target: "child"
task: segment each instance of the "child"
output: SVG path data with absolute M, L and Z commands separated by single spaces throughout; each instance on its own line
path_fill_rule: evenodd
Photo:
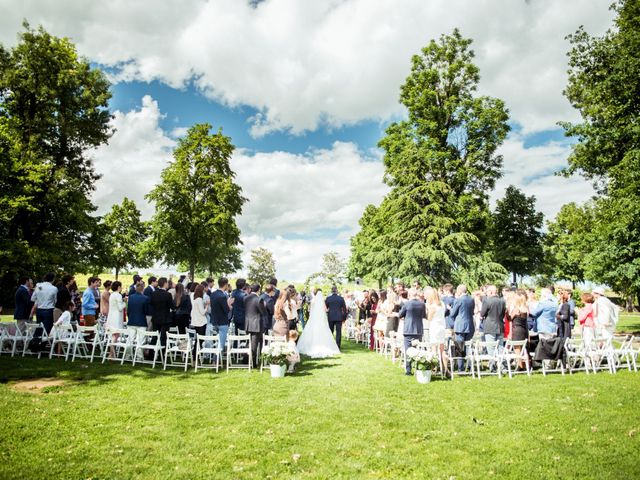
M 296 344 L 298 337 L 298 332 L 295 330 L 289 330 L 289 338 L 288 343 L 291 349 L 295 352 L 287 357 L 289 364 L 288 373 L 294 373 L 295 365 L 300 362 L 300 356 Z
M 55 321 L 54 328 L 62 326 L 70 326 L 72 318 L 72 313 L 75 309 L 75 303 L 71 301 L 66 303 L 65 310 L 56 322 Z M 57 345 L 57 354 L 60 355 L 62 354 L 62 346 L 59 342 Z M 65 331 L 65 335 L 69 335 L 69 333 Z

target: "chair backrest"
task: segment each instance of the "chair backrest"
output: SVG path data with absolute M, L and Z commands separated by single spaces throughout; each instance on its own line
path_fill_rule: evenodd
M 188 334 L 173 333 L 167 332 L 166 337 L 166 348 L 181 351 L 186 351 L 190 350 L 190 339 Z
M 270 335 L 264 335 L 263 338 L 263 346 L 267 346 L 272 342 L 286 342 L 286 337 L 284 336 Z
M 242 343 L 250 342 L 250 335 L 227 335 L 227 343 L 228 347 L 232 350 L 239 348 L 245 348 L 247 347 L 242 347 Z
M 53 327 L 52 333 L 54 340 L 65 339 L 75 335 L 74 334 L 73 328 L 71 325 L 61 324 Z
M 32 339 L 34 335 L 38 328 L 43 328 L 41 324 L 37 323 L 26 323 L 25 326 L 24 336 L 27 338 Z

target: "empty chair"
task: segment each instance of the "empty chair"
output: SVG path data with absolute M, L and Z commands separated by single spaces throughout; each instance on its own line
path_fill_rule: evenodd
M 571 375 L 574 371 L 584 370 L 588 375 L 590 368 L 590 360 L 587 354 L 584 342 L 573 338 L 566 338 L 565 343 L 566 366 Z
M 114 360 L 120 360 L 121 366 L 128 356 L 131 360 L 133 356 L 133 340 L 135 332 L 126 329 L 122 329 L 107 327 L 105 331 L 105 344 L 102 362 L 103 364 L 107 359 Z
M 220 339 L 219 335 L 196 335 L 195 370 L 197 372 L 199 368 L 215 368 L 217 373 L 221 364 L 222 350 L 220 344 Z
M 594 373 L 599 370 L 603 370 L 606 368 L 611 374 L 615 373 L 615 368 L 614 366 L 615 362 L 614 358 L 611 338 L 605 338 L 603 337 L 594 339 L 587 352 L 591 362 Z
M 102 350 L 102 344 L 100 343 L 100 339 L 98 335 L 96 326 L 84 326 L 78 325 L 76 328 L 74 345 L 73 346 L 73 351 L 72 362 L 77 358 L 88 358 L 92 363 L 97 349 L 101 349 L 100 354 L 104 353 Z
M 193 354 L 189 334 L 167 333 L 166 344 L 164 355 L 164 370 L 168 366 L 177 366 L 184 367 L 186 373 L 189 363 L 193 361 Z
M 18 322 L 5 322 L 0 327 L 0 340 L 2 351 L 7 353 L 10 351 L 12 358 L 18 349 L 18 344 L 23 344 L 25 339 L 24 332 L 19 326 Z
M 141 363 L 151 364 L 153 369 L 154 368 L 159 355 L 161 364 L 164 364 L 163 348 L 160 342 L 160 331 L 138 331 L 136 334 L 136 339 L 132 364 Z M 144 355 L 146 351 L 153 351 L 153 360 L 145 360 Z
M 529 355 L 527 348 L 527 340 L 522 340 L 518 341 L 512 340 L 506 340 L 502 352 L 499 356 L 499 369 L 505 365 L 510 379 L 514 373 L 518 373 L 518 366 L 523 362 L 525 366 L 524 374 L 525 373 L 530 376 L 531 374 Z
M 452 381 L 455 375 L 470 375 L 475 378 L 474 340 L 468 340 L 463 343 L 464 347 L 464 352 L 460 350 L 460 346 L 456 346 L 456 343 L 453 337 L 448 337 L 448 344 L 447 348 L 449 360 L 451 377 Z M 458 371 L 455 369 L 457 362 L 460 358 L 464 361 L 464 371 Z
M 227 363 L 226 368 L 228 372 L 230 368 L 248 368 L 251 372 L 252 364 L 252 356 L 250 344 L 250 335 L 227 335 L 227 355 L 226 359 Z M 233 356 L 236 356 L 237 361 L 241 355 L 248 355 L 248 364 L 244 364 L 239 362 L 233 364 Z
M 477 340 L 473 348 L 474 354 L 474 360 L 477 371 L 478 379 L 481 379 L 483 362 L 487 362 L 487 370 L 483 373 L 486 375 L 498 375 L 501 379 L 502 373 L 502 366 L 500 360 L 500 346 L 499 341 L 485 341 Z
M 634 361 L 634 356 L 632 346 L 633 336 L 629 335 L 624 336 L 614 336 L 612 343 L 611 356 L 613 360 L 613 366 L 616 370 L 625 366 L 626 366 L 629 371 L 636 370 L 637 367 Z

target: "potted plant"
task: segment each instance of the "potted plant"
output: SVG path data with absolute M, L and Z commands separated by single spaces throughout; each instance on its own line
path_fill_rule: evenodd
M 286 370 L 288 356 L 295 353 L 288 343 L 282 342 L 272 342 L 261 353 L 262 358 L 264 365 L 268 364 L 270 366 L 271 376 L 274 378 L 279 378 L 284 377 Z
M 430 382 L 431 378 L 432 372 L 439 364 L 437 356 L 432 351 L 416 348 L 416 346 L 412 346 L 407 349 L 406 354 L 411 363 L 413 369 L 414 369 L 416 378 L 419 383 L 425 384 Z

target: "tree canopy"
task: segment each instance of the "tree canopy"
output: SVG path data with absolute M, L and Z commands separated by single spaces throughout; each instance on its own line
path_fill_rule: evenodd
M 275 277 L 276 272 L 275 261 L 271 251 L 263 247 L 259 247 L 252 250 L 251 255 L 250 262 L 248 266 L 248 279 L 250 283 L 256 283 L 260 285 L 266 284 L 271 278 Z

